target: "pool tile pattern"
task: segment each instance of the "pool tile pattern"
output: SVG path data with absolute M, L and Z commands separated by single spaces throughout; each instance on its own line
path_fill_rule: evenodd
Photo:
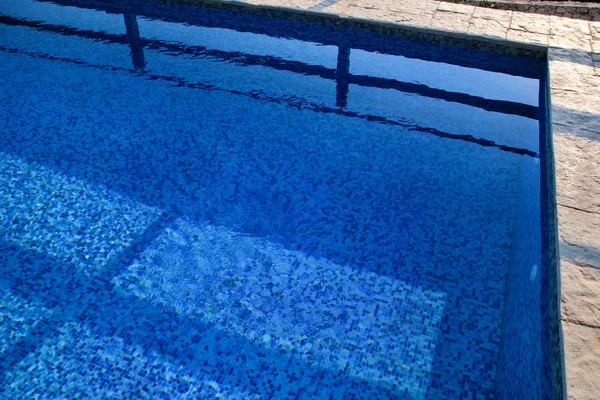
M 159 397 L 166 386 L 181 389 L 182 396 L 187 393 L 190 398 L 216 395 L 220 393 L 227 393 L 230 398 L 249 398 L 258 396 L 257 382 L 248 378 L 248 389 L 246 393 L 240 394 L 231 393 L 233 387 L 220 387 L 218 380 L 188 385 L 180 382 L 199 382 L 199 377 L 190 371 L 181 371 L 179 362 L 185 350 L 170 342 L 174 337 L 181 346 L 195 343 L 194 329 L 201 331 L 203 325 L 194 325 L 193 329 L 184 317 L 168 321 L 161 319 L 162 308 L 160 312 L 151 308 L 149 314 L 138 315 L 140 325 L 132 326 L 128 312 L 134 313 L 134 307 L 127 308 L 128 301 L 119 301 L 121 295 L 130 301 L 153 293 L 145 287 L 153 281 L 147 279 L 153 265 L 163 263 L 170 265 L 170 260 L 162 260 L 152 255 L 151 251 L 144 253 L 142 257 L 135 260 L 122 255 L 123 261 L 120 265 L 127 267 L 127 271 L 105 286 L 106 274 L 100 271 L 96 272 L 105 280 L 101 284 L 89 282 L 89 274 L 95 272 L 83 259 L 78 251 L 91 244 L 84 240 L 80 243 L 71 243 L 64 249 L 53 249 L 53 260 L 41 260 L 35 250 L 44 248 L 50 238 L 66 234 L 42 230 L 40 236 L 35 235 L 35 230 L 24 232 L 22 244 L 32 247 L 33 251 L 24 252 L 16 248 L 14 244 L 3 244 L 3 254 L 6 254 L 8 270 L 16 277 L 21 273 L 44 277 L 44 271 L 50 267 L 63 273 L 62 278 L 68 278 L 72 273 L 72 264 L 81 275 L 70 279 L 79 279 L 84 283 L 80 287 L 98 290 L 99 286 L 114 296 L 106 296 L 106 305 L 115 306 L 115 298 L 119 307 L 123 307 L 122 312 L 105 318 L 101 311 L 93 306 L 73 322 L 64 320 L 54 315 L 52 309 L 69 299 L 56 298 L 57 291 L 50 289 L 45 299 L 43 291 L 33 287 L 27 288 L 17 295 L 9 290 L 3 292 L 7 299 L 19 306 L 19 311 L 2 309 L 2 321 L 9 321 L 5 326 L 20 323 L 22 335 L 6 331 L 3 337 L 3 349 L 14 349 L 13 343 L 18 343 L 27 351 L 10 355 L 12 370 L 3 377 L 4 382 L 14 382 L 12 395 L 17 392 L 25 393 L 32 397 L 37 395 L 35 386 L 23 379 L 23 371 L 32 370 L 43 371 L 40 376 L 53 378 L 48 381 L 71 382 L 62 387 L 56 386 L 56 397 L 62 397 L 64 388 L 69 386 L 78 384 L 76 375 L 81 365 L 87 365 L 92 373 L 85 378 L 98 396 L 122 398 L 126 395 L 128 389 L 135 388 L 140 393 L 153 393 Z M 552 87 L 552 94 L 567 107 L 567 113 L 557 110 L 552 115 L 561 117 L 553 120 L 556 142 L 558 181 L 558 195 L 571 199 L 568 205 L 559 205 L 559 212 L 569 210 L 574 217 L 569 216 L 560 218 L 575 218 L 577 229 L 583 229 L 584 233 L 573 234 L 567 225 L 561 225 L 562 247 L 572 250 L 568 255 L 569 259 L 585 256 L 584 266 L 575 266 L 575 268 L 597 268 L 594 258 L 595 231 L 592 226 L 586 228 L 594 219 L 583 218 L 585 213 L 596 212 L 592 203 L 581 203 L 582 199 L 586 199 L 586 191 L 577 192 L 564 188 L 585 177 L 594 165 L 592 157 L 567 174 L 562 175 L 563 168 L 580 157 L 573 150 L 585 148 L 586 155 L 596 151 L 596 135 L 600 134 L 594 124 L 598 119 L 598 112 L 593 101 L 578 102 L 579 93 L 591 92 L 590 96 L 597 92 L 597 85 L 593 83 L 598 72 L 597 54 L 592 51 L 593 35 L 598 29 L 594 23 L 584 24 L 571 24 L 567 19 L 555 17 L 553 24 L 557 28 L 568 29 L 571 36 L 575 35 L 579 39 L 564 41 L 560 38 L 566 35 L 554 34 L 551 40 L 551 31 L 543 30 L 544 17 L 528 14 L 512 13 L 511 18 L 520 18 L 522 22 L 508 25 L 504 22 L 507 14 L 497 10 L 474 9 L 469 24 L 465 29 L 459 28 L 458 32 L 468 32 L 469 27 L 477 25 L 474 21 L 478 10 L 488 19 L 501 21 L 493 36 L 503 38 L 498 42 L 485 42 L 486 50 L 496 46 L 500 49 L 507 48 L 502 40 L 525 42 L 529 43 L 533 42 L 565 48 L 567 51 L 551 48 L 550 54 L 561 54 L 571 66 L 578 67 L 581 52 L 586 53 L 590 61 L 587 69 L 579 70 L 572 83 L 573 90 L 569 93 L 561 92 L 561 87 Z M 177 206 L 165 207 L 166 211 L 153 207 L 125 203 L 121 205 L 130 217 L 124 221 L 112 222 L 116 224 L 114 233 L 118 235 L 114 248 L 101 242 L 99 259 L 103 259 L 107 256 L 102 251 L 118 254 L 123 245 L 130 244 L 137 233 L 146 239 L 139 241 L 141 250 L 147 245 L 160 246 L 171 246 L 176 254 L 180 252 L 178 243 L 185 234 L 199 234 L 206 233 L 208 229 L 220 229 L 212 225 L 204 225 L 196 226 L 194 221 L 172 219 L 169 215 L 176 215 L 181 211 Z M 93 190 L 94 194 L 86 194 L 85 199 L 98 199 L 105 196 L 112 205 L 120 203 L 119 190 L 139 190 L 136 194 L 145 204 L 157 194 L 133 188 L 131 182 L 122 181 L 116 176 L 109 181 L 104 180 L 105 172 L 96 170 L 92 167 L 83 167 L 79 161 L 85 156 L 77 154 L 77 162 L 63 161 L 63 157 L 57 157 L 57 152 L 64 149 L 64 142 L 46 138 L 42 134 L 39 138 L 50 148 L 40 153 L 36 151 L 25 156 L 36 159 L 40 158 L 60 171 L 102 183 L 99 187 L 94 185 Z M 594 380 L 587 375 L 570 373 L 569 365 L 576 367 L 577 363 L 572 356 L 573 347 L 569 348 L 570 340 L 593 341 L 594 327 L 585 327 L 591 323 L 584 318 L 578 320 L 565 322 L 567 350 L 567 377 L 570 382 L 569 391 L 576 398 L 586 398 L 586 389 L 579 386 L 578 376 L 581 376 L 593 385 Z M 341 17 L 344 21 L 346 17 L 371 18 L 366 14 L 342 15 L 351 5 L 343 0 L 330 6 L 331 14 L 327 15 L 328 9 L 324 8 L 324 13 L 306 17 L 308 20 L 337 21 Z M 165 330 L 176 332 L 171 336 L 157 339 L 151 350 L 139 348 L 138 341 L 140 337 L 149 338 L 149 332 L 144 336 L 144 321 L 146 328 L 150 324 L 165 324 Z M 110 365 L 118 365 L 123 371 L 123 388 L 111 387 L 101 378 Z M 24 167 L 21 160 L 3 155 L 3 168 L 9 168 L 12 174 L 25 177 L 32 173 L 30 166 Z M 404 32 L 414 32 L 402 25 L 392 28 L 372 27 L 373 20 L 366 22 L 346 22 L 356 28 L 374 29 L 381 33 Z M 60 333 L 47 343 L 22 341 L 27 332 L 37 332 L 42 338 L 49 325 Z M 105 223 L 87 215 L 89 204 L 83 200 L 80 215 L 75 209 L 75 218 L 82 218 L 84 228 L 92 229 Z M 2 149 L 11 152 L 16 148 L 22 149 L 31 148 L 32 138 L 15 136 L 14 140 L 2 143 Z M 438 2 L 428 1 L 404 1 L 395 3 L 399 9 L 398 3 L 425 11 L 432 5 L 433 13 L 448 12 L 437 10 Z M 390 19 L 387 4 L 374 2 L 374 7 L 384 10 L 375 17 L 393 25 L 397 22 L 410 24 L 408 18 L 399 22 L 396 14 Z M 186 302 L 174 295 L 168 303 L 156 302 L 154 307 L 163 307 L 172 310 L 183 310 Z M 78 368 L 70 367 L 69 373 L 59 371 L 66 364 L 56 363 L 55 356 L 63 351 L 68 360 L 78 360 Z M 36 218 L 40 218 L 39 209 L 20 209 L 17 205 L 17 213 L 23 217 L 32 219 L 31 228 L 36 227 Z M 86 183 L 67 181 L 64 185 L 67 199 L 78 190 L 85 190 Z M 436 18 L 423 22 L 422 27 L 426 24 L 433 34 L 422 33 L 420 38 L 436 38 L 436 32 L 445 26 L 437 25 Z M 34 168 L 33 176 L 48 176 L 48 182 L 66 181 L 59 176 L 51 177 L 46 168 Z M 385 398 L 385 393 L 369 387 L 369 383 L 357 382 L 351 385 L 365 388 L 353 393 L 378 393 Z M 221 232 L 233 241 L 238 243 L 251 239 L 235 232 Z M 152 224 L 158 214 L 166 215 L 161 223 L 144 233 L 140 233 L 145 224 Z M 303 376 L 289 376 L 286 381 L 304 383 L 317 378 Z M 28 261 L 32 267 L 29 271 L 17 272 L 15 266 L 21 264 L 23 259 Z M 433 292 L 428 295 L 424 292 L 429 298 L 432 305 L 439 304 L 444 300 Z M 157 373 L 167 371 L 167 376 L 173 376 L 173 380 L 157 382 Z M 288 16 L 287 11 L 270 8 L 266 14 Z M 27 190 L 40 190 L 42 201 L 44 190 L 32 182 L 28 182 Z M 550 73 L 551 79 L 558 71 L 558 63 L 550 61 Z M 207 367 L 218 378 L 218 371 L 223 371 L 223 364 Z M 580 121 L 586 122 L 591 128 L 585 130 L 583 138 L 577 128 L 581 126 Z M 210 344 L 216 346 L 222 339 L 216 340 L 220 333 L 211 333 L 206 337 L 213 338 Z M 0 287 L 6 288 L 15 283 L 5 279 L 0 282 Z M 103 359 L 94 359 L 93 355 L 100 349 L 107 349 L 102 354 Z M 170 288 L 166 285 L 155 289 L 161 294 L 168 293 Z M 186 272 L 165 269 L 165 273 L 180 276 Z M 118 338 L 107 338 L 106 332 L 116 332 L 119 330 Z M 140 379 L 141 372 L 136 377 L 136 371 L 148 371 L 147 379 Z M 451 393 L 459 393 L 457 388 L 447 388 L 446 397 Z M 472 343 L 468 343 L 463 349 L 463 353 L 470 352 Z M 30 316 L 22 318 L 22 309 L 30 310 Z M 224 280 L 221 276 L 220 281 L 227 285 L 237 281 Z M 264 385 L 277 387 L 274 382 L 259 382 Z M 88 150 L 83 143 L 78 153 L 84 153 Z M 90 154 L 89 157 L 110 157 L 110 155 Z M 71 210 L 74 204 L 67 201 L 65 208 Z M 591 364 L 599 362 L 593 358 L 585 360 Z M 161 206 L 170 204 L 167 200 L 161 199 Z M 43 321 L 57 322 L 59 324 L 45 325 Z M 592 182 L 588 190 L 595 190 L 596 185 Z M 458 353 L 450 359 L 463 357 L 462 353 Z M 465 372 L 470 373 L 472 367 L 465 366 Z M 575 239 L 585 245 L 573 245 Z M 443 38 L 438 40 L 453 41 L 458 39 Z M 169 282 L 170 275 L 160 277 Z M 96 164 L 99 158 L 94 158 L 91 166 Z M 18 64 L 17 58 L 12 59 L 13 65 Z M 569 334 L 577 329 L 578 336 Z M 197 388 L 198 392 L 189 391 L 191 387 Z M 286 256 L 294 260 L 294 253 Z M 209 315 L 205 309 L 200 315 Z M 568 291 L 562 293 L 567 296 L 572 296 Z M 253 370 L 245 373 L 252 377 Z M 43 200 L 38 207 L 44 209 Z M 237 329 L 227 325 L 224 329 Z M 367 8 L 357 4 L 355 8 Z M 57 262 L 60 266 L 66 263 L 64 267 L 56 267 Z M 21 199 L 28 194 L 20 194 Z M 540 54 L 537 48 L 532 51 Z M 108 265 L 107 270 L 114 272 Z M 240 260 L 234 256 L 231 260 Z M 443 390 L 441 381 L 439 390 Z M 18 367 L 15 360 L 20 360 Z M 188 365 L 195 365 L 194 360 Z M 490 368 L 484 364 L 483 369 Z M 293 396 L 289 393 L 282 396 Z M 27 121 L 29 125 L 35 121 Z M 74 143 L 68 138 L 68 143 Z M 45 355 L 51 355 L 48 359 Z
M 137 397 L 226 398 L 422 398 L 461 397 L 486 398 L 493 395 L 506 285 L 506 265 L 510 263 L 515 207 L 522 171 L 537 171 L 540 161 L 535 157 L 332 113 L 318 113 L 221 91 L 187 86 L 138 74 L 117 57 L 101 69 L 102 55 L 79 52 L 76 39 L 60 54 L 39 55 L 44 48 L 12 36 L 0 67 L 9 82 L 0 101 L 15 110 L 3 120 L 1 139 L 2 215 L 3 298 L 28 312 L 1 310 L 7 327 L 23 324 L 20 335 L 3 329 L 0 385 L 6 397 L 29 396 L 119 398 Z M 299 122 L 309 112 L 314 125 L 291 125 L 282 131 L 278 118 L 266 119 L 260 115 L 281 115 Z M 212 124 L 214 134 L 198 134 L 198 124 Z M 158 70 L 161 55 L 147 56 L 147 64 Z M 140 103 L 153 113 L 139 113 Z
M 600 74 L 599 37 L 600 23 L 594 15 L 587 21 L 575 21 L 567 16 L 551 15 L 546 6 L 537 6 L 536 13 L 475 7 L 468 27 L 480 26 L 479 19 L 484 18 L 492 24 L 491 33 L 486 28 L 467 30 L 467 38 L 490 43 L 486 49 L 505 51 L 505 44 L 545 49 L 548 53 L 550 79 L 567 73 L 571 79 L 568 90 L 559 85 L 550 88 L 551 116 L 551 128 L 554 132 L 549 154 L 556 154 L 556 167 L 552 157 L 549 161 L 551 183 L 556 180 L 557 208 L 560 215 L 560 252 L 564 262 L 582 259 L 576 268 L 600 268 L 596 260 L 600 242 L 595 220 L 598 213 L 594 193 L 598 193 L 600 177 L 597 167 L 599 158 L 597 144 L 600 137 L 600 112 L 597 99 L 600 88 L 598 81 Z M 570 312 L 578 315 L 577 322 L 563 318 L 566 373 L 566 390 L 573 399 L 593 399 L 600 390 L 598 374 L 589 370 L 600 371 L 600 349 L 597 344 L 600 327 L 581 315 L 586 315 L 585 299 L 570 288 L 586 285 L 583 281 L 576 281 L 562 290 L 563 304 L 570 304 Z M 326 8 L 314 16 L 315 20 L 327 16 L 323 20 L 338 23 L 335 18 L 362 19 L 377 14 L 370 21 L 375 24 L 390 24 L 406 30 L 438 32 L 444 26 L 436 24 L 439 19 L 423 19 L 421 14 L 437 13 L 442 2 L 426 0 L 396 0 L 392 2 L 380 1 L 363 4 L 356 0 L 342 0 Z M 582 275 L 567 275 L 557 272 L 563 281 Z M 600 305 L 600 298 L 596 295 L 592 303 Z M 555 351 L 560 353 L 562 344 L 558 343 Z M 462 34 L 462 28 L 458 28 L 454 36 Z M 550 214 L 555 215 L 557 210 L 553 207 Z M 345 13 L 350 8 L 352 16 Z

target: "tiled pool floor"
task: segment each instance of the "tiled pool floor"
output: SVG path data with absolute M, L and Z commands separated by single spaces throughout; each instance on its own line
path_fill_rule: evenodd
M 510 258 L 513 216 L 522 169 L 535 171 L 538 158 L 409 131 L 397 136 L 397 127 L 350 119 L 343 115 L 310 113 L 314 124 L 280 127 L 280 119 L 263 119 L 261 115 L 278 113 L 297 121 L 307 112 L 221 92 L 175 87 L 168 83 L 41 58 L 32 63 L 30 55 L 4 51 L 3 74 L 11 84 L 4 87 L 2 101 L 12 104 L 2 138 L 2 241 L 5 334 L 3 348 L 4 392 L 9 396 L 39 392 L 58 396 L 87 392 L 100 397 L 124 397 L 141 392 L 153 397 L 183 395 L 192 398 L 221 394 L 229 398 L 349 397 L 376 398 L 458 395 L 489 396 L 492 392 L 500 341 L 507 264 Z M 197 125 L 210 123 L 214 134 L 198 134 Z M 256 153 L 269 154 L 268 163 Z
M 393 127 L 382 126 L 368 138 L 347 133 L 369 129 L 370 122 L 346 120 L 339 115 L 320 114 L 311 131 L 293 126 L 282 132 L 276 120 L 266 121 L 257 115 L 282 113 L 296 121 L 306 112 L 269 103 L 256 110 L 252 99 L 240 100 L 229 93 L 207 92 L 199 103 L 197 90 L 154 81 L 131 85 L 129 72 L 82 68 L 76 56 L 70 64 L 39 57 L 33 65 L 27 55 L 4 52 L 4 102 L 14 107 L 1 144 L 2 200 L 7 207 L 0 221 L 2 269 L 2 375 L 3 395 L 97 398 L 157 397 L 298 398 L 405 397 L 491 396 L 499 343 L 505 283 L 493 266 L 510 261 L 512 220 L 504 218 L 515 206 L 521 164 L 531 166 L 533 159 L 467 143 L 409 132 L 401 138 L 391 134 Z M 202 119 L 219 124 L 218 135 L 197 137 L 194 133 Z M 466 243 L 455 226 L 470 227 L 487 241 Z M 272 165 L 263 165 L 252 156 L 258 152 L 271 155 Z M 413 182 L 410 187 L 390 186 L 391 176 Z M 326 126 L 346 127 L 326 141 Z M 403 210 L 403 215 L 377 215 L 381 208 Z M 463 198 L 458 207 L 443 200 L 447 198 Z M 490 265 L 483 282 L 480 264 Z M 302 221 L 307 212 L 321 222 Z M 402 270 L 395 268 L 398 258 L 405 260 Z M 468 189 L 474 183 L 488 191 Z M 455 385 L 447 379 L 462 374 Z M 154 113 L 136 113 L 141 107 Z M 59 128 L 76 124 L 77 130 Z M 241 134 L 238 121 L 246 121 Z

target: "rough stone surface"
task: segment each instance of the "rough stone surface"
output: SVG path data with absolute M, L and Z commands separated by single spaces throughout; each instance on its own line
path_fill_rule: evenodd
M 592 213 L 600 214 L 600 162 L 600 141 L 578 137 L 568 133 L 555 132 L 554 137 L 556 168 L 557 199 L 559 204 L 583 210 Z M 559 226 L 568 222 L 564 218 L 559 222 Z M 580 220 L 573 223 L 579 223 L 584 222 Z
M 385 10 L 388 3 L 384 1 L 368 0 L 354 0 L 350 2 L 351 5 L 358 8 L 369 9 L 376 9 Z
M 589 53 L 581 52 L 570 52 L 570 58 L 557 59 L 555 51 L 550 53 L 551 72 L 550 75 L 550 85 L 553 90 L 558 90 L 596 94 L 600 88 L 600 77 L 596 76 L 592 57 Z M 590 104 L 587 108 L 594 107 L 594 104 Z
M 550 34 L 565 33 L 569 33 L 574 32 L 579 34 L 588 35 L 590 34 L 589 22 L 585 20 L 573 19 L 560 16 L 549 16 L 550 26 Z
M 500 21 L 508 23 L 509 27 L 513 15 L 513 11 L 503 10 L 497 10 L 486 8 L 480 7 L 476 7 L 473 13 L 473 18 L 484 18 L 490 20 Z
M 425 13 L 432 14 L 437 10 L 440 5 L 445 3 L 437 1 L 430 1 L 424 2 L 417 0 L 407 0 L 399 1 L 391 0 L 388 6 L 389 10 L 399 11 L 403 11 L 404 9 L 413 10 L 420 10 L 421 15 Z
M 255 5 L 276 6 L 281 6 L 286 5 L 284 4 L 288 2 L 288 0 L 244 0 L 244 2 L 250 4 Z
M 552 46 L 580 50 L 588 52 L 591 52 L 591 39 L 589 22 L 570 18 L 555 16 L 549 16 L 550 28 L 549 45 Z
M 456 12 L 442 9 L 438 9 L 438 11 L 434 14 L 430 28 L 439 29 L 456 32 L 457 33 L 466 33 L 468 29 L 471 18 L 471 14 L 467 14 L 462 12 Z
M 568 134 L 593 140 L 600 140 L 600 121 L 595 114 L 556 106 L 553 110 L 553 128 L 555 132 Z
M 466 5 L 451 3 L 442 2 L 436 10 L 444 12 L 449 12 L 463 14 L 470 16 L 474 13 L 475 7 Z
M 413 4 L 406 5 L 402 4 L 394 3 L 387 5 L 386 9 L 393 13 L 396 13 L 412 15 L 421 15 L 425 14 L 432 15 L 434 14 L 436 9 L 429 10 L 425 10 Z
M 506 21 L 497 20 L 483 17 L 485 18 L 472 18 L 469 25 L 468 30 L 468 34 L 473 34 L 493 37 L 506 38 L 509 26 L 509 23 Z
M 560 242 L 560 254 L 562 259 L 584 264 L 600 268 L 600 214 L 590 213 L 559 205 L 558 210 Z M 600 308 L 600 297 L 596 299 L 598 308 Z M 565 299 L 565 292 L 563 289 L 563 302 Z M 596 294 L 600 296 L 600 289 Z
M 550 31 L 550 21 L 548 16 L 526 13 L 518 12 L 514 12 L 512 18 L 510 26 L 511 29 L 521 31 L 538 34 L 548 35 Z
M 357 18 L 365 19 L 384 20 L 388 20 L 389 16 L 389 11 L 375 8 L 366 8 L 360 7 L 353 5 L 349 5 L 342 14 L 343 16 Z
M 590 66 L 590 55 L 585 52 L 568 49 L 550 48 L 548 51 L 548 58 L 551 65 L 551 70 L 553 69 L 552 62 L 557 61 L 570 62 Z
M 596 76 L 600 75 L 600 39 L 593 39 L 591 40 L 592 48 L 592 52 L 591 56 L 595 68 L 595 72 Z
M 577 33 L 569 33 L 563 32 L 549 35 L 549 45 L 553 47 L 558 47 L 575 49 L 588 52 L 591 52 L 591 41 L 589 35 L 581 35 Z
M 600 268 L 579 265 L 563 259 L 561 263 L 562 293 L 562 315 L 563 321 L 567 321 L 590 327 L 600 328 Z
M 553 89 L 551 94 L 552 98 L 553 106 L 558 107 L 570 108 L 571 109 L 590 113 L 597 114 L 600 107 L 600 103 L 598 103 L 598 97 L 596 93 L 585 90 L 581 90 L 580 92 L 572 90 L 565 90 Z
M 340 1 L 324 9 L 324 12 L 336 14 L 343 14 L 345 10 L 349 7 L 349 3 L 346 1 Z
M 598 39 L 600 39 L 600 22 L 594 21 L 590 21 L 589 24 L 590 28 L 590 32 L 593 38 Z
M 286 7 L 291 7 L 303 9 L 311 7 L 319 3 L 321 1 L 319 0 L 291 0 L 286 3 L 285 4 Z
M 433 14 L 413 14 L 395 13 L 390 14 L 392 18 L 391 21 L 394 22 L 425 28 L 429 27 L 433 18 Z
M 600 329 L 596 328 L 592 328 L 567 322 L 563 322 L 563 332 L 564 340 L 568 396 L 570 400 L 597 400 L 600 392 L 600 379 L 598 379 L 598 371 L 600 371 Z
M 532 43 L 546 45 L 548 44 L 548 35 L 538 33 L 528 32 L 527 31 L 510 29 L 507 33 L 506 39 L 512 41 Z

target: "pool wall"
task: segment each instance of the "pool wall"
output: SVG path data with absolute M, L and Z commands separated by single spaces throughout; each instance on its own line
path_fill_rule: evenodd
M 542 265 L 544 269 L 543 276 L 545 280 L 542 286 L 542 310 L 544 318 L 543 332 L 550 332 L 550 338 L 546 343 L 544 368 L 546 372 L 546 379 L 553 384 L 547 389 L 554 399 L 567 398 L 564 350 L 561 323 L 561 307 L 560 302 L 561 296 L 560 265 L 557 209 L 555 160 L 552 125 L 549 121 L 552 121 L 551 113 L 552 107 L 550 93 L 548 60 L 545 69 L 544 90 L 540 90 L 540 105 L 542 109 L 540 124 L 540 139 L 541 149 L 546 153 L 541 159 L 542 174 L 541 178 L 542 242 Z

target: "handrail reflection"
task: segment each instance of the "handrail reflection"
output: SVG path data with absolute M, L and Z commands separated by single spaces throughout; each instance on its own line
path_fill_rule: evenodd
M 400 81 L 393 79 L 350 74 L 350 46 L 341 44 L 338 49 L 337 66 L 335 70 L 323 66 L 311 65 L 298 61 L 290 61 L 271 56 L 260 56 L 243 53 L 208 49 L 202 46 L 189 46 L 152 39 L 141 39 L 135 15 L 129 14 L 124 17 L 127 35 L 122 35 L 86 30 L 5 16 L 0 16 L 0 23 L 12 26 L 26 26 L 37 30 L 53 32 L 67 36 L 73 36 L 122 44 L 129 45 L 134 68 L 143 70 L 146 64 L 144 52 L 145 47 L 153 50 L 164 49 L 168 50 L 168 54 L 183 54 L 194 57 L 209 57 L 245 66 L 260 66 L 336 81 L 336 105 L 343 108 L 347 106 L 348 93 L 350 84 L 362 86 L 394 90 L 466 105 L 479 108 L 488 111 L 537 119 L 539 112 L 538 107 L 506 100 L 493 100 L 467 94 L 432 88 L 426 85 Z

